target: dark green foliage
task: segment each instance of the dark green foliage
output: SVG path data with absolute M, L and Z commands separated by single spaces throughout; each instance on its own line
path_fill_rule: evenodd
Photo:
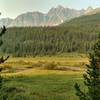
M 3 76 L 2 78 L 1 74 L 0 75 L 0 98 L 1 96 L 1 91 L 3 83 Z M 1 31 L 0 36 L 1 38 L 2 36 L 3 35 L 4 35 L 6 31 L 6 29 L 4 25 Z M 5 62 L 9 57 L 8 55 L 8 57 L 4 59 L 2 56 L 0 59 L 0 64 Z M 0 46 L 1 46 L 3 42 L 2 43 L 2 38 L 1 41 Z M 3 68 L 0 68 L 0 72 L 1 73 L 2 69 Z M 5 100 L 7 99 L 2 99 Z
M 76 82 L 75 86 L 76 92 L 77 97 L 78 96 L 80 100 L 89 100 L 87 96 L 84 92 L 80 90 L 80 87 Z
M 89 51 L 90 51 L 94 44 L 97 37 L 97 35 L 96 33 L 100 32 L 100 13 L 97 14 L 88 16 L 86 16 L 80 17 L 72 20 L 61 25 L 56 27 L 35 27 L 13 28 L 9 28 L 7 31 L 7 35 L 6 33 L 3 37 L 4 42 L 5 41 L 3 45 L 2 46 L 2 51 L 5 53 L 10 53 L 14 55 L 15 56 L 32 56 L 41 55 L 39 56 L 46 55 L 52 55 L 60 53 L 77 52 L 82 53 L 86 53 Z
M 0 59 L 0 64 L 5 62 L 9 57 L 8 55 L 5 59 L 2 57 Z
M 1 30 L 0 37 L 1 37 L 5 34 L 6 30 L 6 27 L 4 25 L 3 28 Z M 5 62 L 9 57 L 8 55 L 8 57 L 4 59 L 2 56 L 0 59 L 0 64 Z M 0 47 L 3 43 L 2 39 L 1 38 L 0 45 Z
M 77 52 L 82 53 L 86 53 L 91 50 L 92 45 L 94 44 L 97 36 L 94 32 L 90 34 L 84 31 L 82 33 L 80 29 L 80 32 L 74 32 L 74 29 L 72 33 L 71 30 L 72 29 L 68 29 L 63 27 L 31 27 L 27 27 L 25 28 L 9 28 L 7 32 L 8 33 L 3 36 L 4 44 L 2 46 L 2 51 L 5 53 L 10 53 L 16 56 L 34 56 L 38 55 L 42 56 L 43 55 L 52 55 L 60 53 Z
M 77 93 L 76 94 L 78 97 L 79 95 L 80 100 L 100 100 L 100 36 L 99 34 L 99 39 L 98 40 L 94 46 L 92 53 L 90 53 L 90 65 L 87 65 L 87 69 L 86 74 L 82 75 L 84 76 L 84 84 L 88 87 L 88 91 L 85 93 L 81 91 L 79 85 L 77 84 L 75 84 L 75 88 Z
M 3 28 L 1 30 L 0 36 L 1 38 L 4 33 L 5 33 L 6 29 L 4 25 Z M 0 41 L 0 47 L 3 43 L 2 38 Z
M 1 75 L 0 77 L 0 90 L 2 87 L 2 83 L 3 79 Z
M 5 35 L 6 29 L 6 27 L 4 25 L 0 34 L 0 38 L 4 33 Z

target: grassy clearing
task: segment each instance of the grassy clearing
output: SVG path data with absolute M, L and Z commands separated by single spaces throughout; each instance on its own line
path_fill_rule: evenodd
M 85 72 L 81 71 L 73 71 L 69 70 L 65 71 L 57 70 L 49 70 L 42 68 L 41 67 L 45 65 L 46 67 L 50 66 L 50 63 L 52 66 L 52 62 L 57 64 L 61 66 L 69 66 L 80 67 L 84 67 L 84 64 L 88 63 L 88 58 L 84 55 L 67 55 L 65 56 L 61 56 L 47 57 L 49 56 L 41 57 L 34 57 L 36 58 L 29 57 L 25 58 L 19 57 L 21 58 L 15 58 L 11 57 L 8 61 L 1 65 L 4 69 L 4 72 L 2 72 L 2 73 L 5 78 L 4 82 L 5 81 L 3 85 L 2 96 L 6 96 L 8 99 L 6 100 L 78 100 L 78 99 L 75 94 L 74 86 L 75 82 L 77 82 L 81 84 L 83 89 L 83 87 L 84 87 L 82 83 L 82 74 Z M 9 71 L 5 71 L 7 69 L 9 69 Z M 24 71 L 24 68 L 28 68 L 26 69 Z M 40 67 L 36 67 L 38 66 L 36 65 L 40 66 Z M 2 100 L 1 97 L 0 100 Z M 21 71 L 18 71 L 19 70 Z
M 33 57 L 35 58 L 31 57 L 25 57 L 27 58 L 21 57 L 17 57 L 13 58 L 15 57 L 9 57 L 11 58 L 6 61 L 8 62 L 4 62 L 6 63 L 2 65 L 5 66 L 12 67 L 16 68 L 17 66 L 17 68 L 20 67 L 33 67 L 31 66 L 36 67 L 34 66 L 38 67 L 36 66 L 42 66 L 43 63 L 47 63 L 45 64 L 53 62 L 57 64 L 59 66 L 67 66 L 80 67 L 84 67 L 87 62 L 88 64 L 88 59 L 86 55 L 82 54 L 65 54 L 67 55 L 62 56 L 64 55 L 57 56 L 53 56 L 49 57 L 50 56 L 40 57 Z
M 80 75 L 84 72 L 82 71 L 68 71 L 70 70 L 66 71 L 54 70 L 49 70 L 41 69 L 34 68 L 30 69 L 18 72 L 14 73 L 5 73 L 2 75 L 9 76 L 15 76 L 13 75 L 17 76 L 15 75 L 20 76 L 29 76 L 42 75 L 51 75 L 55 74 L 60 75 L 64 74 L 65 75 L 76 75 L 74 76 Z
M 82 72 L 66 71 L 57 71 L 47 70 L 31 69 L 33 70 L 29 70 L 22 72 L 24 73 L 10 74 L 9 78 L 8 75 L 4 77 L 6 77 L 4 86 L 3 91 L 5 91 L 7 94 L 8 100 L 78 100 L 78 99 L 75 95 L 74 85 L 76 81 L 77 82 L 83 85 L 82 82 Z

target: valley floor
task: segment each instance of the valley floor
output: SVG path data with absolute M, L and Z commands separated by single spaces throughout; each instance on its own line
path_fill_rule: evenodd
M 83 83 L 82 75 L 84 72 L 84 70 L 74 70 L 66 68 L 65 68 L 66 66 L 69 67 L 74 68 L 85 69 L 85 64 L 88 63 L 88 59 L 87 57 L 83 55 L 78 55 L 80 56 L 75 56 L 57 57 L 39 57 L 31 58 L 33 57 L 21 58 L 10 58 L 8 61 L 1 65 L 1 66 L 3 69 L 2 74 L 5 78 L 4 80 L 2 96 L 6 96 L 8 99 L 9 100 L 78 100 L 77 96 L 75 94 L 74 84 L 77 82 L 81 84 L 83 89 L 83 87 L 84 87 L 82 83 Z M 65 66 L 64 68 L 58 68 L 58 66 Z M 51 67 L 52 66 L 54 67 Z

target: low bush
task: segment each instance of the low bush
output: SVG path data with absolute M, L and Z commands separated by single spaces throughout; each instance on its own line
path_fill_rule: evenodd
M 43 67 L 50 70 L 56 70 L 57 68 L 57 64 L 54 62 L 48 62 L 44 64 L 43 63 Z

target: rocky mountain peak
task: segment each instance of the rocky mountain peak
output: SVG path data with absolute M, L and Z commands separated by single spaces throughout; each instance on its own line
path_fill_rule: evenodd
M 86 9 L 89 10 L 90 10 L 90 11 L 94 9 L 90 6 Z
M 91 6 L 87 8 L 85 12 L 87 14 L 91 13 L 91 12 L 94 10 Z
M 13 20 L 8 19 L 4 19 L 0 20 L 0 25 L 4 24 L 10 27 L 14 27 L 14 26 L 18 27 L 29 26 L 55 26 L 60 24 L 64 22 L 73 18 L 78 17 L 84 15 L 90 14 L 92 11 L 92 13 L 100 11 L 100 8 L 96 9 L 91 8 L 93 7 L 89 7 L 85 10 L 83 9 L 79 10 L 68 8 L 64 8 L 63 6 L 59 5 L 55 8 L 51 8 L 48 12 L 48 13 L 45 14 L 41 12 L 37 11 L 33 12 L 29 12 L 22 14 L 18 16 Z

